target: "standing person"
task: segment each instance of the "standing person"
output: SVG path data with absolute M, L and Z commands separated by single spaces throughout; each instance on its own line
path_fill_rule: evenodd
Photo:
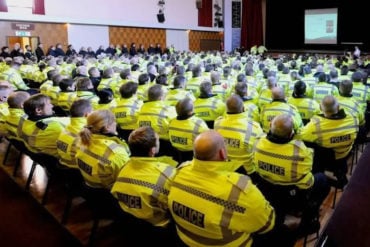
M 214 130 L 202 132 L 194 141 L 194 157 L 192 161 L 182 164 L 173 181 L 168 197 L 169 208 L 176 225 L 178 236 L 188 246 L 228 246 L 251 246 L 255 238 L 260 234 L 267 233 L 273 229 L 275 224 L 275 212 L 273 208 L 258 189 L 252 182 L 248 176 L 228 171 L 227 153 L 223 137 Z M 291 246 L 285 244 L 279 243 L 283 246 Z M 273 242 L 272 236 L 269 241 Z
M 45 54 L 43 50 L 43 44 L 41 43 L 39 43 L 35 51 L 36 56 L 38 61 L 41 61 L 45 56 Z
M 17 57 L 24 57 L 24 55 L 20 46 L 20 43 L 15 43 L 14 46 L 13 50 L 11 51 L 10 55 L 12 58 Z
M 34 53 L 33 53 L 30 45 L 26 45 L 25 48 L 26 50 L 24 56 L 25 54 L 25 58 L 31 59 L 34 55 Z
M 55 51 L 56 57 L 60 57 L 58 56 L 64 57 L 66 55 L 62 47 L 64 46 L 60 43 L 57 43 L 56 46 Z
M 131 43 L 130 49 L 129 52 L 130 56 L 135 56 L 137 54 L 136 45 L 135 43 Z
M 67 48 L 66 54 L 64 55 L 68 56 L 72 56 L 77 54 L 77 53 L 72 44 L 69 44 Z
M 358 46 L 356 46 L 354 47 L 353 58 L 356 59 L 360 58 L 361 54 L 361 51 Z

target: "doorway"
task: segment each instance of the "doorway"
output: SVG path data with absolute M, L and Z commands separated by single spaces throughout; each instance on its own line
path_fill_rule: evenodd
M 14 36 L 7 36 L 7 44 L 10 50 L 12 50 L 15 43 L 19 43 L 22 49 L 25 50 L 25 46 L 28 45 L 30 45 L 33 52 L 36 49 L 39 42 L 39 37 L 35 36 L 28 37 Z

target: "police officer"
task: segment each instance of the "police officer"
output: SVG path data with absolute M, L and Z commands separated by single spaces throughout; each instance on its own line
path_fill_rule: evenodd
M 272 120 L 270 130 L 268 134 L 257 141 L 254 152 L 254 161 L 258 173 L 263 181 L 267 181 L 274 189 L 268 186 L 264 186 L 263 182 L 259 183 L 259 187 L 266 197 L 273 205 L 276 210 L 279 220 L 283 220 L 287 213 L 298 212 L 303 212 L 307 214 L 303 216 L 304 220 L 303 224 L 307 224 L 307 221 L 315 220 L 318 225 L 318 215 L 320 206 L 328 194 L 330 189 L 324 174 L 320 173 L 313 175 L 311 171 L 313 162 L 313 150 L 305 145 L 303 141 L 294 139 L 293 120 L 289 114 L 282 114 L 277 116 Z M 309 201 L 313 206 L 306 210 L 305 207 Z M 280 190 L 282 194 L 278 197 L 276 191 Z M 284 196 L 283 191 L 287 192 Z
M 130 152 L 126 143 L 126 142 L 118 138 L 116 134 L 116 121 L 113 113 L 108 110 L 97 110 L 88 115 L 86 125 L 79 134 L 81 140 L 79 145 L 81 145 L 76 154 L 77 164 L 88 186 L 94 188 L 101 188 L 110 189 L 117 177 L 121 169 L 129 158 Z
M 137 218 L 147 221 L 154 226 L 165 227 L 169 224 L 170 220 L 168 213 L 167 197 L 171 182 L 176 172 L 176 168 L 177 162 L 171 159 L 160 157 L 155 157 L 159 150 L 159 140 L 158 136 L 151 127 L 140 127 L 132 132 L 129 137 L 128 144 L 131 151 L 131 157 L 121 170 L 110 192 L 118 199 L 121 209 Z
M 23 107 L 24 101 L 25 101 L 30 97 L 29 93 L 22 91 L 18 91 L 10 94 L 7 100 L 8 105 L 9 109 L 9 114 L 6 116 L 5 121 L 5 127 L 7 131 L 7 137 L 11 139 L 12 138 L 23 141 L 20 130 L 19 125 L 21 118 L 27 118 L 27 116 L 24 111 Z
M 283 113 L 286 113 L 292 116 L 294 125 L 294 130 L 296 131 L 303 126 L 302 118 L 298 111 L 296 107 L 287 103 L 285 98 L 285 94 L 282 88 L 278 87 L 274 87 L 271 91 L 272 102 L 264 105 L 261 110 L 260 118 L 260 122 L 263 129 L 266 134 L 269 130 L 271 121 L 274 117 Z
M 27 146 L 32 152 L 49 154 L 59 159 L 56 142 L 56 141 L 61 133 L 69 122 L 69 118 L 63 117 L 55 117 L 53 114 L 53 106 L 49 97 L 42 94 L 34 94 L 24 102 L 24 110 L 28 117 L 27 119 L 21 118 L 20 125 L 22 137 Z
M 14 57 L 11 63 L 11 66 L 4 71 L 0 74 L 0 79 L 8 81 L 13 86 L 15 90 L 28 90 L 29 88 L 24 81 L 20 73 L 19 69 L 23 62 L 23 59 L 20 57 Z
M 194 101 L 195 99 L 194 95 L 193 95 L 192 91 L 189 91 L 185 90 L 186 79 L 185 76 L 181 75 L 178 75 L 174 78 L 173 83 L 173 88 L 171 88 L 169 89 L 165 99 L 169 105 L 171 105 L 175 106 L 179 100 L 183 99 L 186 97 L 188 97 Z
M 191 160 L 193 157 L 193 143 L 195 138 L 201 133 L 209 129 L 207 125 L 203 119 L 199 118 L 194 115 L 193 108 L 194 108 L 192 99 L 187 97 L 177 102 L 176 107 L 177 117 L 171 120 L 169 124 L 169 136 L 172 146 L 178 150 L 181 157 L 179 157 L 179 162 L 187 160 Z
M 194 159 L 182 165 L 174 179 L 168 197 L 169 208 L 176 225 L 178 234 L 182 241 L 189 246 L 208 246 L 212 245 L 223 246 L 251 246 L 253 241 L 253 233 L 259 234 L 267 232 L 274 228 L 275 216 L 274 210 L 248 176 L 228 171 L 227 152 L 222 136 L 212 129 L 200 134 L 196 139 L 194 145 Z
M 243 102 L 239 96 L 234 95 L 229 97 L 226 102 L 227 112 L 225 115 L 216 119 L 214 129 L 223 136 L 225 142 L 228 155 L 228 158 L 235 162 L 238 167 L 235 167 L 229 171 L 236 171 L 241 165 L 244 169 L 243 173 L 247 173 L 252 178 L 253 182 L 257 182 L 256 180 L 255 168 L 253 164 L 253 147 L 257 138 L 263 135 L 263 131 L 259 124 L 248 117 L 248 116 L 244 110 Z
M 358 119 L 351 114 L 347 114 L 344 110 L 339 108 L 338 99 L 331 95 L 327 95 L 323 99 L 320 106 L 323 113 L 313 117 L 308 124 L 301 129 L 298 137 L 307 142 L 313 143 L 320 147 L 327 148 L 334 151 L 334 156 L 332 162 L 315 162 L 313 169 L 315 171 L 322 171 L 328 169 L 334 170 L 334 174 L 338 180 L 338 185 L 343 187 L 348 181 L 346 176 L 347 170 L 347 164 L 346 159 L 350 152 L 358 131 Z

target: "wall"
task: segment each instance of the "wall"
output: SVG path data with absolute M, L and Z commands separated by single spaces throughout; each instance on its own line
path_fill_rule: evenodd
M 189 34 L 189 49 L 192 51 L 200 51 L 200 40 L 204 39 L 207 40 L 222 40 L 223 38 L 223 33 L 221 32 L 213 32 L 195 31 L 190 31 Z
M 175 48 L 175 50 L 182 51 L 187 51 L 189 48 L 189 31 L 179 30 L 166 30 L 166 40 L 167 46 L 171 46 L 172 44 Z
M 83 24 L 123 26 L 147 27 L 158 28 L 204 30 L 218 30 L 219 28 L 208 27 L 208 28 L 198 26 L 198 11 L 196 8 L 195 0 L 167 0 L 164 8 L 165 19 L 165 23 L 159 23 L 157 19 L 157 15 L 159 8 L 157 4 L 158 0 L 103 0 L 62 0 L 45 0 L 45 15 L 22 15 L 22 20 L 29 21 L 60 22 L 66 23 Z M 19 19 L 19 15 L 12 13 L 1 13 L 1 19 L 6 19 L 15 20 Z
M 45 53 L 50 45 L 54 45 L 57 43 L 61 43 L 66 46 L 68 43 L 68 33 L 66 24 L 44 23 L 35 23 L 35 29 L 30 32 L 32 36 L 39 36 L 40 40 L 44 45 Z M 15 36 L 15 30 L 11 30 L 11 25 L 12 21 L 0 21 L 0 46 L 7 45 L 7 36 Z
M 86 49 L 89 46 L 91 46 L 95 52 L 101 44 L 106 48 L 109 44 L 109 28 L 106 26 L 79 25 L 76 24 L 67 24 L 68 32 L 68 43 L 73 45 L 74 49 L 78 52 L 83 45 Z

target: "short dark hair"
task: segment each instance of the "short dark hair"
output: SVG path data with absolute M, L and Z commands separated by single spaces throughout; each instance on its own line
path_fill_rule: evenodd
M 86 99 L 78 99 L 73 102 L 70 109 L 70 113 L 71 117 L 84 117 L 86 113 L 88 113 L 92 111 L 92 108 L 90 100 Z
M 122 98 L 129 98 L 133 96 L 137 91 L 138 87 L 138 85 L 137 83 L 133 81 L 129 81 L 129 82 L 123 84 L 120 88 L 120 94 Z
M 148 126 L 144 126 L 146 127 L 140 127 L 131 132 L 129 136 L 128 141 L 129 148 L 131 152 L 131 156 L 147 157 L 150 151 L 150 149 L 156 146 L 156 144 L 158 136 L 155 132 L 154 129 Z

